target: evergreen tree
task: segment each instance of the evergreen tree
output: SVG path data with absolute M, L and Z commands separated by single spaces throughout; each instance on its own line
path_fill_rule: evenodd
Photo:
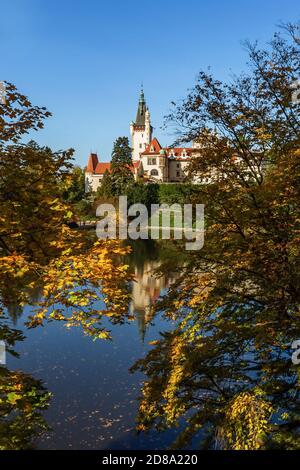
M 132 151 L 129 145 L 128 137 L 119 137 L 115 142 L 113 147 L 111 163 L 111 173 L 112 195 L 119 196 L 117 195 L 125 194 L 134 182 L 134 177 L 132 171 Z
M 96 192 L 96 198 L 99 197 L 103 197 L 108 198 L 113 196 L 113 192 L 112 177 L 108 170 L 106 170 L 101 181 L 101 185 L 98 188 Z
M 72 170 L 63 180 L 62 187 L 63 185 L 63 199 L 68 202 L 75 203 L 80 201 L 85 198 L 85 177 L 84 170 L 78 166 L 74 166 Z
M 132 164 L 132 151 L 129 145 L 129 141 L 127 137 L 119 137 L 114 143 L 112 154 L 111 165 L 113 170 L 114 169 L 121 167 L 119 166 L 123 166 L 130 167 Z

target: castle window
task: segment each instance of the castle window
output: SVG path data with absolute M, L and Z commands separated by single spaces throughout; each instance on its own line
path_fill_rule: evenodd
M 148 157 L 148 165 L 156 165 L 156 157 Z
M 175 164 L 177 165 L 177 168 L 180 168 L 180 163 Z
M 177 178 L 178 177 L 180 177 L 180 172 L 178 170 L 176 173 Z
M 139 148 L 142 148 L 142 143 L 140 143 L 139 146 Z
M 153 169 L 150 171 L 150 175 L 153 176 L 158 176 L 158 170 L 157 169 Z

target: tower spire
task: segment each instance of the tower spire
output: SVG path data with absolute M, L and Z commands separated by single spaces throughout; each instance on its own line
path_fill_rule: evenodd
M 143 86 L 143 82 L 141 82 L 140 98 L 140 102 L 141 100 L 144 101 L 145 101 L 144 92 Z
M 146 102 L 144 94 L 143 83 L 141 83 L 140 93 L 136 118 L 134 122 L 131 122 L 130 126 L 130 130 L 132 141 L 132 148 L 133 150 L 132 157 L 134 161 L 138 161 L 140 159 L 140 155 L 145 149 L 147 145 L 151 142 L 152 134 L 152 128 L 150 120 L 150 113 L 148 108 Z
M 139 100 L 138 107 L 135 124 L 139 126 L 143 126 L 145 125 L 145 121 L 146 105 L 145 96 L 144 98 L 143 84 L 141 84 L 141 88 Z

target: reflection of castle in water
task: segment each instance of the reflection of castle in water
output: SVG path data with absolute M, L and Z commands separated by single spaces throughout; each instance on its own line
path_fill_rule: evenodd
M 154 312 L 153 306 L 155 302 L 163 292 L 166 289 L 170 286 L 175 279 L 175 276 L 170 273 L 161 275 L 156 273 L 161 264 L 160 262 L 151 260 L 145 262 L 142 268 L 135 266 L 134 271 L 134 279 L 132 291 L 131 313 L 137 318 L 138 326 L 142 339 L 144 339 L 147 326 L 153 318 Z

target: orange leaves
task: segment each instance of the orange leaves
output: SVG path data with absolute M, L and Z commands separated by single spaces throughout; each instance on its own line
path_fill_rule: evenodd
M 8 282 L 14 283 L 15 282 L 19 282 L 32 272 L 38 270 L 38 266 L 35 262 L 30 262 L 27 258 L 22 255 L 13 254 L 9 256 L 5 256 L 1 258 L 0 269 L 0 290 L 1 288 L 1 284 L 5 285 Z
M 42 323 L 44 319 L 65 321 L 67 326 L 81 326 L 85 333 L 95 338 L 109 338 L 109 333 L 101 325 L 102 318 L 107 317 L 114 322 L 122 322 L 129 318 L 128 311 L 129 296 L 128 285 L 130 278 L 127 265 L 122 264 L 121 257 L 128 253 L 128 248 L 124 247 L 116 240 L 98 241 L 91 247 L 76 255 L 65 255 L 50 262 L 44 271 L 43 279 L 43 299 L 35 309 L 35 313 L 29 318 L 29 326 L 35 326 Z
M 0 147 L 1 210 L 0 223 L 0 284 L 2 309 L 7 308 L 13 303 L 21 307 L 26 303 L 32 304 L 34 312 L 30 320 L 31 327 L 41 324 L 47 319 L 56 320 L 65 320 L 70 325 L 81 325 L 86 333 L 96 337 L 107 338 L 108 334 L 101 325 L 102 317 L 106 315 L 113 321 L 123 321 L 129 317 L 127 311 L 129 296 L 127 288 L 128 277 L 128 268 L 121 260 L 126 251 L 117 241 L 93 242 L 89 233 L 70 229 L 67 225 L 73 219 L 73 211 L 71 206 L 63 201 L 63 192 L 66 188 L 65 178 L 70 177 L 72 150 L 54 153 L 48 147 L 39 147 L 35 142 L 30 142 L 26 145 L 7 143 L 10 139 L 16 142 L 28 128 L 40 128 L 42 121 L 48 114 L 46 110 L 32 106 L 26 97 L 19 94 L 13 86 L 7 85 L 7 105 L 3 112 L 5 117 L 16 119 L 16 124 L 4 122 L 0 134 L 0 140 L 7 144 Z M 39 300 L 33 300 L 33 289 L 39 291 Z M 82 174 L 81 169 L 79 173 L 79 181 Z

